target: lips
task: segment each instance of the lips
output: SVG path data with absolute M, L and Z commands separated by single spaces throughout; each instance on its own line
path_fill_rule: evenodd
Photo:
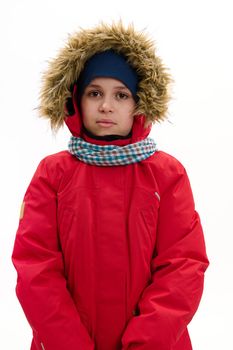
M 115 125 L 116 123 L 109 119 L 101 119 L 96 122 L 99 126 L 100 127 L 105 128 L 109 128 Z
M 111 120 L 107 119 L 101 119 L 96 122 L 99 124 L 111 124 L 109 125 L 117 124 Z

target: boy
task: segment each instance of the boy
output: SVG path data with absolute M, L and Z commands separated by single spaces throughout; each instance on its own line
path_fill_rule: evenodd
M 102 24 L 93 29 L 80 31 L 70 38 L 68 44 L 51 63 L 45 76 L 41 96 L 40 113 L 50 119 L 52 127 L 56 129 L 65 121 L 72 134 L 68 150 L 47 157 L 41 161 L 25 195 L 13 253 L 13 261 L 18 273 L 17 295 L 33 331 L 32 350 L 92 350 L 192 350 L 187 327 L 199 304 L 202 292 L 204 272 L 208 265 L 200 220 L 195 208 L 189 181 L 184 167 L 173 157 L 157 149 L 153 140 L 148 137 L 153 122 L 165 118 L 169 96 L 170 77 L 160 59 L 155 55 L 153 44 L 144 34 L 135 32 L 133 27 L 125 28 L 121 24 L 109 26 Z

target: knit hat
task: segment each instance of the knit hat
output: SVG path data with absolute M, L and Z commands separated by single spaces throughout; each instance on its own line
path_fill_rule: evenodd
M 121 54 L 116 53 L 113 49 L 94 54 L 86 63 L 83 69 L 77 82 L 78 91 L 80 96 L 83 94 L 84 90 L 89 83 L 94 79 L 98 77 L 109 77 L 114 78 L 122 82 L 131 92 L 135 100 L 136 100 L 138 77 L 136 71 L 132 67 L 127 61 L 125 57 Z

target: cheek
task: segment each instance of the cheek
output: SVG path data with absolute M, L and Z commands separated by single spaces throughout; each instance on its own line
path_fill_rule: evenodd
M 128 130 L 128 132 L 130 131 L 133 125 L 134 119 L 134 117 L 132 113 L 130 113 L 126 116 L 124 113 L 122 120 L 122 125 L 125 130 Z
M 128 125 L 133 124 L 134 118 L 135 105 L 130 105 L 129 107 L 128 105 L 127 112 L 126 111 L 125 116 L 127 116 L 126 120 L 127 120 Z
M 86 103 L 84 98 L 81 99 L 80 107 L 82 116 L 85 116 L 87 113 L 88 108 L 88 104 Z
M 90 121 L 90 117 L 92 114 L 92 110 L 94 109 L 90 107 L 93 107 L 83 99 L 82 101 L 81 99 L 80 109 L 81 107 L 81 113 L 83 121 L 84 122 L 88 123 Z

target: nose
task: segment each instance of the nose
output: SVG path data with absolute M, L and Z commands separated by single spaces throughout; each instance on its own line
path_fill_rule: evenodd
M 104 98 L 101 102 L 99 108 L 100 111 L 105 113 L 112 112 L 113 112 L 113 105 L 110 99 L 108 98 Z

